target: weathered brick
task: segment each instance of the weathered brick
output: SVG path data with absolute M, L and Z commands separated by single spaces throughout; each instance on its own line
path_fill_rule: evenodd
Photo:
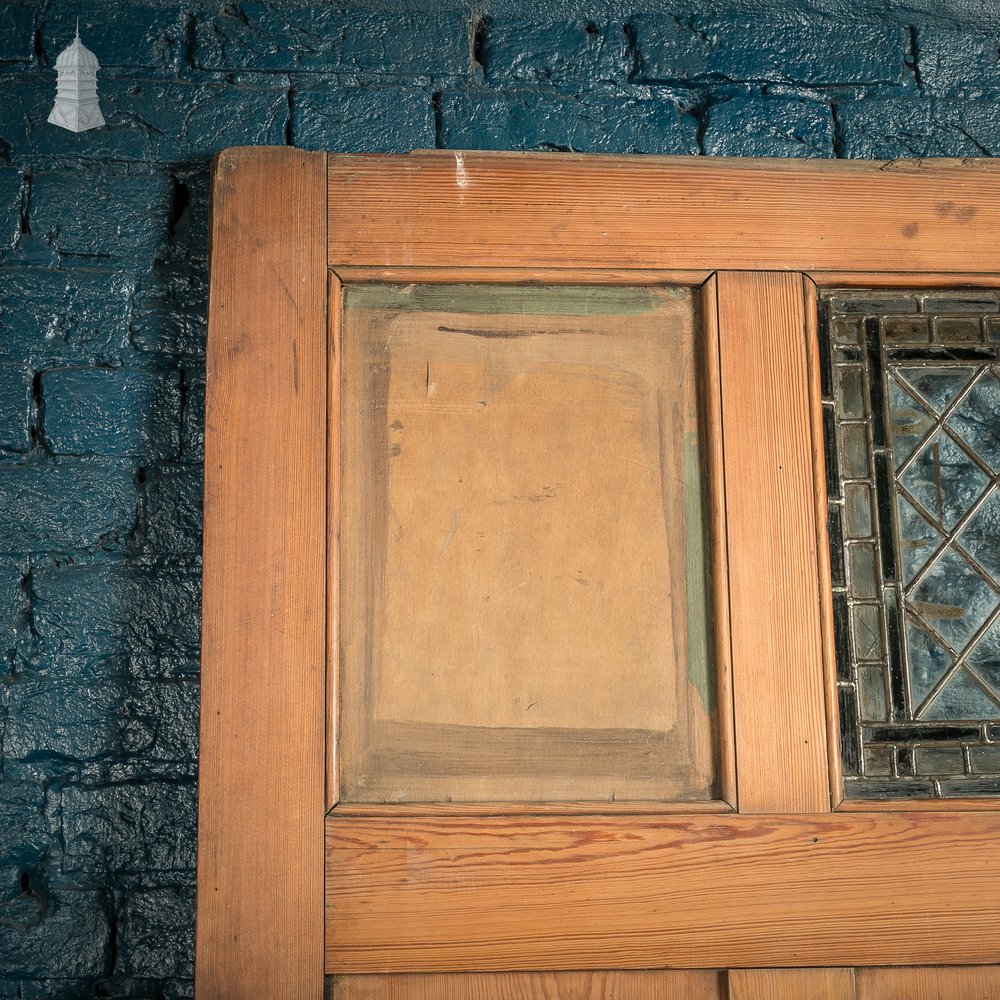
M 179 267 L 155 267 L 141 279 L 131 304 L 132 308 L 129 327 L 131 344 L 142 352 L 186 356 L 204 356 L 207 337 L 207 273 L 200 267 L 183 266 Z
M 122 916 L 120 950 L 121 970 L 126 974 L 139 977 L 180 977 L 193 975 L 193 961 L 194 891 L 186 886 L 132 892 L 126 897 Z
M 672 81 L 714 79 L 730 82 L 779 81 L 819 85 L 903 83 L 906 72 L 904 62 L 909 40 L 906 28 L 889 23 L 840 22 L 815 15 L 776 14 L 767 19 L 735 16 L 686 18 L 646 13 L 632 19 L 640 56 L 640 72 L 643 79 Z
M 26 629 L 30 614 L 30 601 L 25 582 L 29 572 L 29 566 L 26 558 L 4 554 L 0 558 L 0 667 L 13 661 L 17 650 L 20 636 Z
M 501 83 L 561 84 L 570 82 L 588 86 L 598 83 L 627 83 L 633 70 L 634 55 L 629 36 L 630 30 L 622 22 L 598 23 L 582 18 L 556 21 L 544 20 L 513 20 L 497 17 L 487 22 L 484 28 L 483 63 L 487 81 Z
M 156 873 L 191 871 L 195 860 L 196 790 L 193 783 L 152 782 L 91 788 L 69 786 L 62 794 L 62 824 L 67 872 L 99 874 L 121 872 Z
M 157 765 L 165 763 L 193 763 L 197 760 L 198 742 L 198 713 L 199 685 L 191 680 L 166 680 L 148 681 L 134 680 L 122 705 L 119 748 L 121 754 L 131 756 L 139 768 L 155 773 Z
M 104 972 L 110 944 L 110 932 L 105 897 L 101 893 L 90 891 L 57 890 L 45 894 L 44 905 L 35 905 L 33 920 L 10 926 L 0 919 L 0 955 L 4 956 L 4 972 L 7 976 L 28 979 L 44 976 L 54 969 L 58 969 L 63 979 L 99 976 Z
M 201 467 L 181 466 L 159 466 L 147 469 L 145 475 L 144 535 L 141 540 L 142 550 L 151 554 L 164 555 L 198 555 L 201 550 L 203 487 L 203 475 Z
M 460 11 L 444 10 L 434 14 L 380 11 L 344 10 L 324 6 L 296 7 L 246 2 L 231 6 L 214 16 L 199 16 L 196 27 L 196 63 L 201 68 L 219 70 L 362 72 L 411 76 L 468 74 L 471 70 L 469 19 Z
M 57 270 L 42 268 L 4 267 L 0 272 L 0 357 L 52 361 L 82 361 L 104 364 L 119 363 L 128 338 L 128 325 L 135 279 L 122 273 L 80 268 Z
M 174 203 L 174 181 L 166 171 L 123 172 L 119 168 L 36 174 L 33 178 L 29 217 L 32 234 L 41 237 L 61 254 L 129 260 L 140 265 L 150 261 L 168 245 L 170 234 L 171 213 Z
M 781 96 L 741 95 L 711 105 L 707 112 L 703 143 L 705 153 L 712 155 L 771 157 L 832 157 L 834 153 L 834 126 L 830 107 L 817 101 Z
M 1 744 L 7 771 L 16 760 L 38 762 L 47 758 L 63 758 L 75 761 L 91 761 L 112 756 L 119 752 L 121 721 L 118 714 L 126 695 L 124 679 L 114 683 L 106 678 L 96 681 L 24 674 L 8 687 L 6 698 L 8 715 Z
M 12 552 L 39 552 L 83 550 L 121 551 L 127 548 L 138 517 L 139 503 L 135 471 L 131 466 L 120 463 L 100 463 L 63 461 L 55 464 L 0 465 L 0 534 L 5 549 Z
M 25 673 L 6 688 L 7 718 L 1 746 L 8 771 L 13 761 L 30 761 L 36 763 L 47 758 L 84 762 L 103 761 L 132 764 L 132 774 L 156 775 L 158 763 L 193 762 L 197 759 L 197 685 L 189 681 L 140 681 L 124 675 L 95 675 L 91 672 L 65 677 L 53 673 Z
M 916 35 L 917 68 L 923 89 L 929 94 L 943 96 L 975 96 L 1000 93 L 1000 34 L 984 35 L 937 28 L 920 28 Z
M 853 158 L 891 159 L 898 157 L 968 157 L 1000 155 L 1000 101 L 899 100 L 864 100 L 838 106 L 837 111 L 845 156 Z
M 204 438 L 206 387 L 205 373 L 203 369 L 189 369 L 184 372 L 185 400 L 182 434 L 182 459 L 186 462 L 204 462 Z
M 580 97 L 569 97 L 533 92 L 502 94 L 487 92 L 444 93 L 441 104 L 442 128 L 441 143 L 444 148 L 493 149 L 552 149 L 591 152 L 674 154 L 695 153 L 697 124 L 692 116 L 670 100 Z
M 180 377 L 177 371 L 155 372 L 119 369 L 64 368 L 47 371 L 40 376 L 44 410 L 43 427 L 46 445 L 53 453 L 71 455 L 135 456 L 154 459 L 172 459 L 179 453 L 181 405 Z
M 0 450 L 19 452 L 27 451 L 30 446 L 29 426 L 32 408 L 32 372 L 23 365 L 0 363 Z
M 18 4 L 6 3 L 0 10 L 0 64 L 6 64 L 4 68 L 14 68 L 18 63 L 25 64 L 32 62 L 34 58 L 33 40 L 34 36 L 34 20 L 32 11 L 26 7 Z
M 288 110 L 287 92 L 282 86 L 266 89 L 212 83 L 110 78 L 98 81 L 99 99 L 107 127 L 88 132 L 84 146 L 78 134 L 45 124 L 51 107 L 51 94 L 39 87 L 35 74 L 18 76 L 0 84 L 0 109 L 5 102 L 16 102 L 20 109 L 19 119 L 6 114 L 8 125 L 2 134 L 18 153 L 46 156 L 84 156 L 88 158 L 167 162 L 185 158 L 210 157 L 222 147 L 232 145 L 284 145 Z
M 44 789 L 35 783 L 4 780 L 0 785 L 3 807 L 0 811 L 0 842 L 3 846 L 2 856 L 6 862 L 22 867 L 31 867 L 41 862 L 51 846 L 53 832 L 45 812 L 46 800 Z
M 102 68 L 123 67 L 139 67 L 145 70 L 172 72 L 177 70 L 184 56 L 189 17 L 184 6 L 175 4 L 159 6 L 121 2 L 97 4 L 71 0 L 67 3 L 53 4 L 46 14 L 42 30 L 42 45 L 48 64 L 53 65 L 59 52 L 72 42 L 78 16 L 81 39 L 97 56 Z
M 302 90 L 293 93 L 293 144 L 299 148 L 343 152 L 359 151 L 394 153 L 435 147 L 434 113 L 430 95 L 422 92 L 395 88 L 364 88 L 336 89 L 327 87 L 321 90 Z
M 0 255 L 14 246 L 20 232 L 21 224 L 22 192 L 22 176 L 19 170 L 8 167 L 0 167 Z M 3 125 L 0 122 L 0 160 L 4 152 Z
M 198 656 L 200 625 L 200 575 L 197 569 L 176 568 L 142 569 L 124 566 L 38 566 L 33 573 L 33 621 L 40 652 L 45 655 L 152 657 L 194 659 Z
M 195 159 L 177 168 L 173 178 L 175 187 L 173 216 L 170 228 L 170 247 L 165 259 L 170 266 L 183 266 L 206 271 L 208 252 L 208 225 L 211 194 L 211 172 L 209 162 Z

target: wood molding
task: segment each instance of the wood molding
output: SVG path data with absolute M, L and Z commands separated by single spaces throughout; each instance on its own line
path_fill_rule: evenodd
M 723 1000 L 724 996 L 720 973 L 712 971 L 671 970 L 657 971 L 614 970 L 597 972 L 536 972 L 364 975 L 331 977 L 327 990 L 327 1000 L 649 1000 L 672 997 L 685 1000 Z
M 325 155 L 283 149 L 224 151 L 215 162 L 212 215 L 212 258 L 207 369 L 206 457 L 196 982 L 200 1000 L 270 997 L 302 1000 L 322 994 L 325 631 L 326 407 Z
M 336 155 L 330 156 L 329 264 L 371 267 L 624 268 L 954 272 L 995 270 L 1000 246 L 1000 164 L 987 160 L 923 159 L 886 162 L 665 157 L 576 156 L 563 154 L 429 151 L 404 156 Z
M 429 819 L 328 819 L 328 973 L 541 969 L 779 967 L 793 960 L 801 966 L 890 965 L 994 962 L 1000 946 L 1000 919 L 994 903 L 1000 888 L 1000 869 L 983 862 L 994 850 L 1000 831 L 998 814 L 835 814 L 810 816 L 580 817 Z

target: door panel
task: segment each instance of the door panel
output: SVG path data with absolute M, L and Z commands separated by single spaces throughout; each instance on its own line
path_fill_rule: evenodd
M 863 1000 L 926 1000 L 997 994 L 1000 873 L 993 864 L 1000 814 L 985 803 L 841 803 L 832 632 L 813 284 L 798 271 L 869 269 L 861 284 L 974 284 L 999 258 L 996 164 L 804 164 L 472 154 L 331 158 L 284 149 L 225 153 L 216 163 L 208 376 L 204 645 L 197 983 L 200 998 L 318 1000 L 325 967 L 334 996 L 562 995 L 689 995 L 854 996 Z M 596 349 L 576 358 L 610 421 L 590 420 L 577 441 L 560 424 L 561 411 L 516 404 L 496 415 L 471 392 L 510 344 L 529 352 L 571 343 L 574 336 L 482 337 L 490 324 L 432 331 L 476 342 L 477 357 L 425 355 L 436 338 L 412 341 L 373 400 L 392 424 L 428 420 L 423 446 L 340 431 L 352 381 L 379 372 L 378 350 L 342 351 L 341 293 L 383 282 L 491 286 L 685 287 L 702 305 L 703 408 L 722 419 L 704 441 L 709 514 L 718 543 L 707 558 L 719 679 L 712 741 L 718 766 L 696 797 L 689 786 L 673 798 L 665 766 L 631 803 L 617 799 L 619 771 L 636 787 L 629 734 L 692 719 L 681 698 L 651 704 L 628 698 L 665 667 L 683 676 L 676 541 L 654 524 L 651 487 L 624 457 L 649 465 L 650 407 L 622 421 L 621 360 Z M 455 569 L 437 606 L 453 609 L 477 563 L 445 564 L 470 546 L 451 516 L 431 526 L 420 509 L 402 537 L 391 514 L 414 491 L 428 495 L 477 448 L 419 407 L 433 386 L 453 404 L 485 406 L 495 457 L 527 426 L 567 453 L 600 510 L 608 492 L 636 493 L 636 518 L 624 526 L 625 577 L 636 566 L 665 617 L 649 626 L 633 579 L 608 637 L 582 612 L 571 627 L 556 614 L 567 589 L 542 590 L 546 621 L 529 643 L 560 635 L 570 662 L 598 642 L 637 675 L 618 692 L 611 669 L 597 709 L 541 661 L 515 677 L 475 668 L 467 637 L 408 632 L 408 595 L 430 601 L 434 567 Z M 555 702 L 545 726 L 519 726 L 471 688 L 451 705 L 425 677 L 439 646 L 481 680 L 532 684 Z M 410 729 L 391 745 L 391 769 L 352 751 L 386 722 L 476 730 L 469 744 L 451 741 L 436 775 Z M 381 496 L 380 530 L 341 540 L 341 531 L 374 516 L 340 479 L 372 459 Z M 575 748 L 616 745 L 621 759 L 594 783 L 566 781 Z M 525 735 L 564 728 L 589 734 L 553 766 L 547 737 L 524 754 Z M 389 573 L 363 585 L 356 578 L 382 545 L 413 577 L 409 589 Z M 386 642 L 406 683 L 387 694 L 375 682 Z M 561 527 L 542 519 L 518 541 L 527 560 Z M 648 641 L 634 664 L 620 649 L 631 615 Z M 642 372 L 656 396 L 670 389 L 653 376 L 672 362 L 661 357 Z M 451 398 L 432 375 L 436 363 L 466 396 Z M 982 964 L 983 969 L 900 969 L 907 963 Z M 686 490 L 661 490 L 662 512 L 676 511 Z M 362 655 L 351 660 L 359 618 L 366 620 Z M 507 748 L 491 756 L 489 730 L 503 731 Z M 608 449 L 611 484 L 602 479 L 601 448 Z M 655 560 L 634 540 L 651 535 Z M 414 791 L 395 780 L 410 768 Z M 509 496 L 532 496 L 511 479 Z
M 708 801 L 720 794 L 711 611 L 706 571 L 708 523 L 699 399 L 699 296 L 687 288 L 361 284 L 345 288 L 343 319 L 339 772 L 342 802 Z

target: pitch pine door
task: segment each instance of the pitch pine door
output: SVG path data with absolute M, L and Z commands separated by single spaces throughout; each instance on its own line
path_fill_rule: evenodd
M 831 363 L 818 325 L 832 289 L 853 307 L 863 289 L 996 289 L 998 171 L 987 163 L 862 164 L 439 153 L 384 158 L 252 149 L 223 152 L 215 168 L 208 375 L 201 797 L 196 965 L 199 997 L 543 997 L 970 997 L 997 993 L 997 817 L 990 781 L 967 763 L 962 795 L 923 794 L 898 747 L 890 769 L 909 796 L 846 794 L 880 766 L 872 754 L 855 763 L 850 736 L 878 741 L 866 709 L 880 660 L 870 649 L 845 680 L 840 604 L 861 620 L 871 603 L 854 568 L 842 587 L 830 503 L 830 452 L 829 418 L 859 360 L 848 343 Z M 988 759 L 993 731 L 986 721 L 964 759 Z M 840 443 L 872 408 L 839 420 Z M 928 332 L 927 351 L 962 358 Z M 869 542 L 847 540 L 848 559 L 861 559 Z M 993 328 L 980 321 L 984 353 Z

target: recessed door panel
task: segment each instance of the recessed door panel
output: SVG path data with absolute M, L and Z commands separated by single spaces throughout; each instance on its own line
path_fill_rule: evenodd
M 342 679 L 340 759 L 341 800 L 346 802 L 636 800 L 705 800 L 717 797 L 713 672 L 706 578 L 707 536 L 696 300 L 690 289 L 373 285 L 346 288 L 343 327 Z

